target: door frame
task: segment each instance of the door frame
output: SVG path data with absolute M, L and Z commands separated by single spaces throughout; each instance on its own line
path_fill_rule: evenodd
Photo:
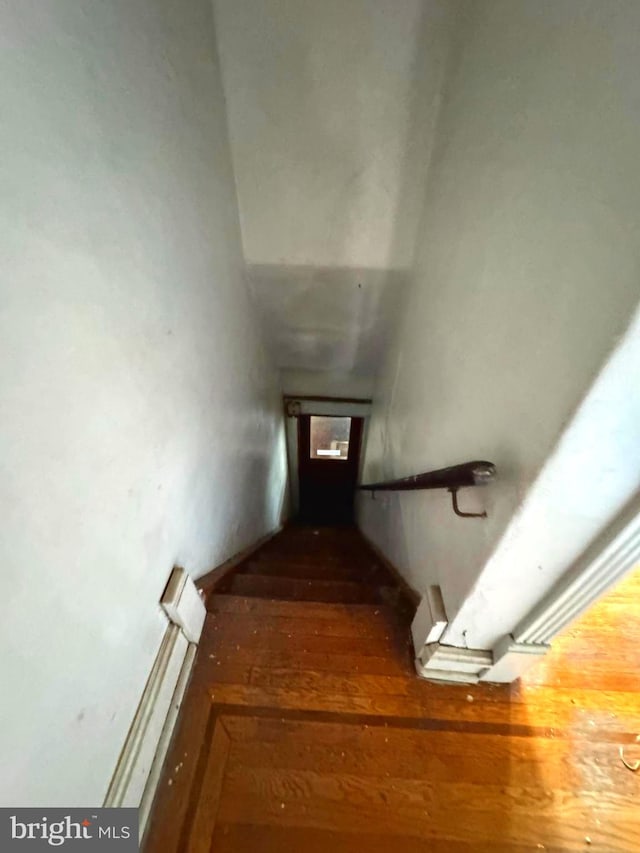
M 286 440 L 289 475 L 290 515 L 295 518 L 299 510 L 299 465 L 298 416 L 305 415 L 358 417 L 363 418 L 358 475 L 359 480 L 366 441 L 372 403 L 371 399 L 330 398 L 283 395 L 285 417 Z

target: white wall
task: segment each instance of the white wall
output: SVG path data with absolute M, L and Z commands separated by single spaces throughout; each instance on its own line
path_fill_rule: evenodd
M 455 616 L 474 586 L 476 590 L 446 640 L 487 648 L 498 633 L 515 625 L 517 609 L 532 603 L 610 519 L 640 480 L 636 454 L 626 464 L 631 474 L 623 476 L 617 446 L 632 447 L 635 379 L 627 359 L 615 382 L 627 382 L 627 399 L 608 385 L 593 392 L 617 407 L 592 433 L 603 458 L 584 476 L 584 439 L 598 419 L 591 409 L 585 425 L 559 442 L 605 360 L 628 325 L 640 295 L 640 172 L 636 166 L 640 141 L 640 87 L 637 46 L 640 35 L 640 6 L 634 2 L 601 3 L 582 0 L 490 0 L 465 4 L 443 102 L 418 241 L 411 294 L 399 337 L 379 382 L 366 456 L 366 479 L 403 476 L 477 458 L 497 463 L 500 480 L 483 493 L 460 493 L 462 508 L 487 507 L 487 522 L 455 518 L 447 493 L 416 493 L 361 501 L 361 525 L 421 592 L 431 583 L 441 583 L 449 616 Z M 567 512 L 554 513 L 558 502 L 546 489 L 547 512 L 533 512 L 534 484 L 555 446 L 563 459 L 579 457 L 580 477 L 573 484 Z M 551 553 L 538 542 L 542 533 L 565 544 Z M 519 509 L 517 538 L 501 539 Z M 558 475 L 545 470 L 545 483 L 558 482 Z
M 640 488 L 640 314 L 638 310 L 633 321 L 591 388 L 510 522 L 478 579 L 474 588 L 447 632 L 443 642 L 463 646 L 466 633 L 479 648 L 490 648 L 525 617 L 608 524 L 622 512 Z
M 0 314 L 2 413 L 0 417 L 2 562 L 0 805 L 101 805 L 165 626 L 156 605 L 172 566 L 180 563 L 197 577 L 279 524 L 286 477 L 284 434 L 277 377 L 260 346 L 244 280 L 238 218 L 210 9 L 207 0 L 183 4 L 170 0 L 14 0 L 2 6 L 0 33 L 3 118 L 0 127 L 2 278 Z

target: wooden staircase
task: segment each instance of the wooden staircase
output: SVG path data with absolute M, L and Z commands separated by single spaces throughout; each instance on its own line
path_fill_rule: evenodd
M 410 853 L 522 853 L 533 850 L 575 851 L 589 849 L 605 852 L 640 850 L 636 779 L 616 761 L 618 739 L 628 743 L 638 724 L 630 710 L 613 720 L 578 708 L 572 694 L 537 686 L 533 693 L 513 687 L 435 685 L 416 678 L 409 629 L 413 605 L 392 574 L 379 561 L 354 528 L 288 528 L 221 581 L 208 598 L 208 614 L 189 687 L 155 801 L 144 848 L 149 853 L 386 853 L 395 849 Z M 597 796 L 584 789 L 585 779 L 594 779 L 599 779 Z M 578 700 L 586 705 L 594 701 L 581 689 Z
M 411 603 L 396 581 L 352 528 L 292 527 L 281 537 L 276 537 L 253 558 L 224 580 L 216 587 L 216 592 L 240 596 L 293 601 L 375 605 L 384 604 L 409 612 Z
M 319 735 L 312 725 L 339 714 L 341 707 L 357 716 L 346 731 L 349 735 L 360 727 L 370 701 L 364 692 L 360 700 L 346 684 L 357 674 L 365 690 L 377 681 L 378 690 L 387 690 L 389 678 L 416 683 L 409 628 L 415 604 L 354 528 L 289 527 L 216 584 L 207 601 L 208 614 L 191 683 L 154 808 L 145 844 L 147 851 L 207 851 L 215 836 L 215 849 L 232 851 L 297 850 L 302 842 L 298 829 L 283 849 L 267 828 L 258 842 L 250 831 L 245 845 L 238 836 L 238 829 L 219 821 L 224 812 L 224 786 L 240 770 L 228 753 L 227 737 L 234 742 L 233 753 L 246 748 L 247 725 L 252 732 L 250 742 L 269 725 L 303 725 L 302 734 Z M 215 767 L 224 767 L 223 780 L 216 776 Z M 209 771 L 211 756 L 215 756 L 214 767 Z M 281 810 L 281 799 L 274 808 Z

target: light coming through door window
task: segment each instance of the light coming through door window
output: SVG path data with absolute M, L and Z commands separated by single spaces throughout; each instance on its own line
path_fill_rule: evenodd
M 310 416 L 310 458 L 317 459 L 339 461 L 346 461 L 348 456 L 351 421 L 351 417 L 330 417 Z

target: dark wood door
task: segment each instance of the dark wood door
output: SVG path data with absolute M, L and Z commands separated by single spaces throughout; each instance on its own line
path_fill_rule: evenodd
M 304 415 L 298 418 L 299 482 L 300 519 L 304 522 L 318 524 L 347 524 L 353 522 L 355 489 L 357 481 L 363 422 L 363 418 Z

